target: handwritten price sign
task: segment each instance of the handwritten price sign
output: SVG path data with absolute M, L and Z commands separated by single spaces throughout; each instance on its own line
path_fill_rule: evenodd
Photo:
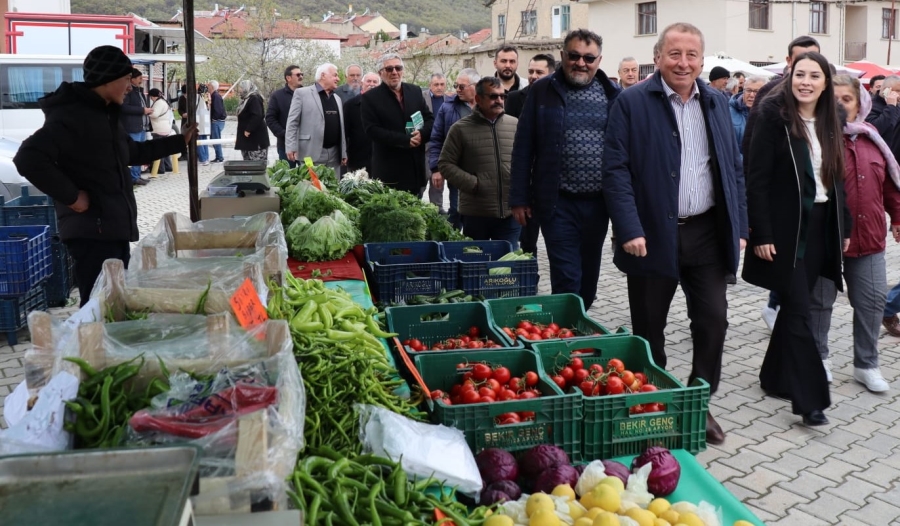
M 239 288 L 230 299 L 230 304 L 237 319 L 240 324 L 245 330 L 249 330 L 256 326 L 266 322 L 268 319 L 267 312 L 260 300 L 249 278 L 246 278 Z

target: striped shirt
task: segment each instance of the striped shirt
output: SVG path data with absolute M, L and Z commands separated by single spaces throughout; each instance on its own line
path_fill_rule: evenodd
M 678 195 L 679 217 L 687 217 L 702 214 L 714 206 L 715 200 L 706 127 L 701 105 L 699 91 L 695 81 L 687 103 L 663 81 L 663 88 L 670 102 L 676 118 L 681 144 L 680 182 Z

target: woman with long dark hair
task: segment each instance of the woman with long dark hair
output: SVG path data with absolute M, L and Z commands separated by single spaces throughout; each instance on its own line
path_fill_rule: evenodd
M 819 276 L 830 279 L 842 290 L 841 268 L 843 251 L 848 243 L 850 220 L 846 207 L 843 187 L 844 145 L 829 65 L 822 54 L 810 51 L 794 60 L 789 76 L 762 101 L 756 130 L 753 134 L 748 154 L 747 193 L 748 211 L 751 233 L 742 273 L 743 280 L 778 293 L 781 307 L 759 375 L 761 386 L 768 393 L 791 401 L 793 413 L 802 415 L 804 424 L 814 426 L 829 423 L 823 411 L 830 405 L 829 387 L 824 366 L 817 349 L 810 321 L 810 292 Z

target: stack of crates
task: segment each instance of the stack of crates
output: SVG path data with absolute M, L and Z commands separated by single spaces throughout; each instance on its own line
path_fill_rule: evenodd
M 71 291 L 75 287 L 74 272 L 74 261 L 69 254 L 64 244 L 59 240 L 56 212 L 51 198 L 45 195 L 31 196 L 27 186 L 23 186 L 21 196 L 4 203 L 0 200 L 0 226 L 32 226 L 47 225 L 51 256 L 51 274 L 44 284 L 46 296 L 47 305 L 52 307 L 63 306 L 68 302 Z
M 18 344 L 16 332 L 27 325 L 27 315 L 34 310 L 46 310 L 47 306 L 45 282 L 50 274 L 51 261 L 49 227 L 45 226 L 0 226 L 0 332 L 6 333 L 10 345 Z

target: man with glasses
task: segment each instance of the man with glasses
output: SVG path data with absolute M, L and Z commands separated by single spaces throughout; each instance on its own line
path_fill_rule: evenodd
M 445 139 L 451 127 L 460 119 L 471 114 L 475 104 L 475 84 L 481 79 L 477 71 L 471 68 L 466 68 L 459 73 L 454 86 L 456 93 L 448 102 L 444 103 L 436 114 L 430 140 L 428 144 L 428 157 L 431 176 L 431 188 L 436 189 L 440 199 L 440 203 L 435 203 L 431 194 L 432 203 L 440 207 L 444 187 L 444 178 L 439 170 L 438 163 Z M 448 184 L 449 190 L 449 209 L 448 220 L 458 230 L 462 229 L 463 223 L 458 210 L 458 190 L 453 184 Z
M 506 45 L 502 47 L 497 51 L 493 61 L 496 71 L 495 76 L 501 80 L 504 88 L 507 93 L 521 89 L 528 85 L 528 81 L 524 79 L 517 74 L 518 60 L 518 54 L 517 49 L 513 46 Z
M 285 148 L 285 135 L 287 127 L 287 122 L 294 91 L 302 86 L 303 74 L 299 67 L 295 65 L 290 65 L 284 71 L 285 87 L 274 91 L 269 98 L 265 121 L 270 131 L 277 137 L 277 150 L 279 159 L 287 160 L 292 168 L 297 166 L 298 162 L 288 159 Z
M 525 226 L 536 217 L 544 236 L 549 263 L 552 293 L 574 293 L 580 295 L 587 309 L 591 306 L 595 298 L 599 276 L 602 248 L 609 222 L 602 194 L 601 171 L 609 106 L 619 93 L 619 89 L 600 69 L 602 38 L 594 32 L 579 28 L 566 36 L 561 54 L 562 67 L 552 74 L 536 82 L 527 97 L 519 120 L 513 151 L 509 204 L 519 224 Z
M 376 67 L 383 83 L 362 95 L 361 107 L 363 127 L 373 143 L 372 154 L 372 177 L 380 180 L 392 188 L 405 191 L 421 197 L 424 193 L 427 182 L 425 159 L 425 145 L 430 138 L 434 118 L 425 101 L 420 87 L 402 82 L 404 68 L 402 59 L 396 53 L 387 53 L 378 60 Z M 423 120 L 420 126 L 415 125 L 413 117 L 418 112 Z
M 462 118 L 450 129 L 439 159 L 439 168 L 449 182 L 460 189 L 459 208 L 464 217 L 464 235 L 477 240 L 505 240 L 517 249 L 520 229 L 507 203 L 510 185 L 510 160 L 517 122 L 516 118 L 504 114 L 504 102 L 507 96 L 498 77 L 488 77 L 479 80 L 474 87 L 475 93 L 475 107 L 472 114 Z
M 657 60 L 658 70 L 649 80 L 623 92 L 611 107 L 603 169 L 604 194 L 618 242 L 613 263 L 626 274 L 633 333 L 648 340 L 655 363 L 664 369 L 667 363 L 665 329 L 671 304 L 679 284 L 685 293 L 693 347 L 692 369 L 687 384 L 699 377 L 709 383 L 711 395 L 718 388 L 727 326 L 726 279 L 737 272 L 740 254 L 749 235 L 745 189 L 740 155 L 726 104 L 716 89 L 697 79 L 702 71 L 705 44 L 701 31 L 689 23 L 674 23 L 660 32 Z M 725 434 L 709 412 L 706 423 L 706 442 L 721 445 Z
M 741 145 L 748 116 L 757 98 L 759 91 L 767 81 L 766 77 L 758 76 L 752 76 L 744 80 L 744 87 L 742 91 L 732 96 L 729 102 L 730 113 L 737 141 L 739 146 Z

